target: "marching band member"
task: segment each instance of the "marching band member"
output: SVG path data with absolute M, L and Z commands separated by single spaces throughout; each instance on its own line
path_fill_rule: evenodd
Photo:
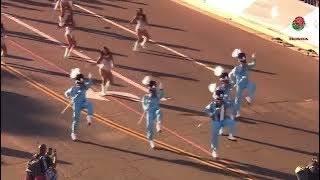
M 72 131 L 71 136 L 72 140 L 75 141 L 77 140 L 78 129 L 80 118 L 80 114 L 82 109 L 87 109 L 88 114 L 87 115 L 87 122 L 89 126 L 91 125 L 92 121 L 93 111 L 93 107 L 92 103 L 87 100 L 86 96 L 86 92 L 90 87 L 92 83 L 91 76 L 93 75 L 89 74 L 88 76 L 89 80 L 85 80 L 83 74 L 80 73 L 80 69 L 78 68 L 74 68 L 76 69 L 72 69 L 70 76 L 73 79 L 75 79 L 75 85 L 67 90 L 64 95 L 68 98 L 71 98 L 71 100 L 73 111 Z
M 234 120 L 235 115 L 234 108 L 234 103 L 233 105 L 234 100 L 232 96 L 232 91 L 233 85 L 232 85 L 228 76 L 228 72 L 225 72 L 223 68 L 221 66 L 217 66 L 214 70 L 214 74 L 219 77 L 219 81 L 217 85 L 216 90 L 220 90 L 223 91 L 224 95 L 224 100 L 228 102 L 230 104 L 230 108 L 226 109 L 226 112 L 230 118 Z M 222 125 L 219 131 L 219 135 L 222 135 L 223 133 L 223 127 Z M 213 94 L 213 97 L 215 97 L 215 91 Z
M 231 140 L 236 140 L 234 136 L 233 136 L 235 128 L 235 121 L 231 118 L 227 116 L 226 111 L 227 108 L 230 108 L 230 104 L 224 99 L 224 92 L 221 90 L 216 90 L 215 92 L 215 96 L 210 104 L 206 106 L 205 110 L 203 111 L 206 112 L 212 119 L 212 125 L 211 123 L 212 129 L 211 145 L 212 151 L 212 156 L 214 159 L 218 157 L 218 152 L 217 154 L 218 146 L 218 141 L 219 135 L 218 137 L 218 132 L 222 126 L 226 126 L 230 128 L 229 133 L 228 139 Z M 209 85 L 209 89 L 211 89 L 210 87 Z
M 146 25 L 148 24 L 146 15 L 143 13 L 143 9 L 141 8 L 139 8 L 136 13 L 136 15 L 130 22 L 131 24 L 135 23 L 136 25 L 136 29 L 135 27 L 136 34 L 138 38 L 138 39 L 135 43 L 133 49 L 133 51 L 138 51 L 138 44 L 139 46 L 139 43 L 142 48 L 146 48 L 146 46 L 145 44 L 150 38 L 149 34 L 146 29 Z
M 233 68 L 231 72 L 229 73 L 229 77 L 233 84 L 235 84 L 234 87 L 236 88 L 235 105 L 236 117 L 240 117 L 240 110 L 242 98 L 242 94 L 245 89 L 249 90 L 248 91 L 248 95 L 245 98 L 249 104 L 251 104 L 255 95 L 256 87 L 255 83 L 249 80 L 249 70 L 251 70 L 256 64 L 255 58 L 255 54 L 252 54 L 252 61 L 251 63 L 247 63 L 246 56 L 246 54 L 240 51 L 242 50 L 238 49 L 235 49 L 232 54 L 232 57 L 237 58 L 237 59 L 239 63 L 240 64 Z
M 144 112 L 145 110 L 146 118 L 146 122 L 147 138 L 149 141 L 152 150 L 155 146 L 153 141 L 154 137 L 154 127 L 156 124 L 156 128 L 157 132 L 161 132 L 161 127 L 162 113 L 160 109 L 160 99 L 164 97 L 164 93 L 163 88 L 161 83 L 160 83 L 158 88 L 157 83 L 158 82 L 151 80 L 149 76 L 146 76 L 143 81 L 143 84 L 149 86 L 149 93 L 143 96 L 142 101 L 142 105 Z

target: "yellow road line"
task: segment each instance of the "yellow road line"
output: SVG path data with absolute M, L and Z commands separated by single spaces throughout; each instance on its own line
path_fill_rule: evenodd
M 235 169 L 222 164 L 221 164 L 207 160 L 205 160 L 201 157 L 197 155 L 187 152 L 171 145 L 165 143 L 161 141 L 156 140 L 156 143 L 160 145 L 161 147 L 170 151 L 178 154 L 183 155 L 189 158 L 197 161 L 214 168 L 218 168 L 219 169 L 228 171 L 245 179 L 251 179 L 249 174 L 239 169 Z M 53 98 L 61 102 L 66 105 L 70 102 L 67 99 L 53 91 L 48 88 L 42 84 L 39 83 L 22 73 L 13 67 L 5 63 L 1 63 L 5 66 L 2 66 L 5 70 L 12 74 L 24 79 L 29 84 Z M 98 121 L 106 125 L 119 130 L 125 133 L 135 137 L 144 141 L 148 141 L 143 134 L 134 131 L 130 129 L 115 123 L 109 119 L 105 118 L 100 115 L 95 113 L 94 116 Z

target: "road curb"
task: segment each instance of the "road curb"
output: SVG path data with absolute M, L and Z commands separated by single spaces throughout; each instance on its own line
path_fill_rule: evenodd
M 244 18 L 245 17 L 236 17 L 236 16 L 226 12 L 222 12 L 222 11 L 208 6 L 200 1 L 188 0 L 169 0 L 171 1 L 191 9 L 202 13 L 218 20 L 236 27 L 247 32 L 254 34 L 267 40 L 275 42 L 280 44 L 290 49 L 297 51 L 301 53 L 318 59 L 319 55 L 317 52 L 318 48 L 309 44 L 299 41 L 290 41 L 288 36 L 284 34 L 261 23 L 259 23 L 252 18 L 248 17 Z

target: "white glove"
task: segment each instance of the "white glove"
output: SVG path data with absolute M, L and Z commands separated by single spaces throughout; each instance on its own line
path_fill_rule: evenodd
M 160 81 L 159 88 L 159 89 L 163 89 L 163 85 Z
M 89 80 L 90 79 L 92 78 L 92 74 L 90 72 L 88 75 Z

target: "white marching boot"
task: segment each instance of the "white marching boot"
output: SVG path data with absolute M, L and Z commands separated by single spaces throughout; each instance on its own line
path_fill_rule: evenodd
M 71 133 L 71 138 L 74 142 L 75 141 L 77 140 L 77 135 L 75 133 Z
M 155 147 L 155 145 L 153 141 L 151 139 L 149 142 L 151 148 L 154 149 Z
M 219 131 L 219 133 L 217 134 L 222 135 L 223 133 L 223 128 L 220 128 Z
M 212 150 L 212 154 L 211 154 L 214 160 L 215 159 L 218 157 L 217 151 L 216 153 L 216 150 Z
M 240 111 L 237 111 L 236 116 L 236 118 L 240 117 Z
M 246 97 L 245 98 L 248 103 L 248 104 L 252 104 L 252 98 L 248 96 Z
M 89 127 L 92 123 L 92 117 L 93 116 L 89 115 L 87 117 L 87 123 Z
M 236 141 L 237 139 L 231 134 L 229 134 L 228 139 L 232 141 Z
M 158 133 L 161 132 L 161 122 L 159 121 L 157 122 L 156 123 L 156 130 Z

